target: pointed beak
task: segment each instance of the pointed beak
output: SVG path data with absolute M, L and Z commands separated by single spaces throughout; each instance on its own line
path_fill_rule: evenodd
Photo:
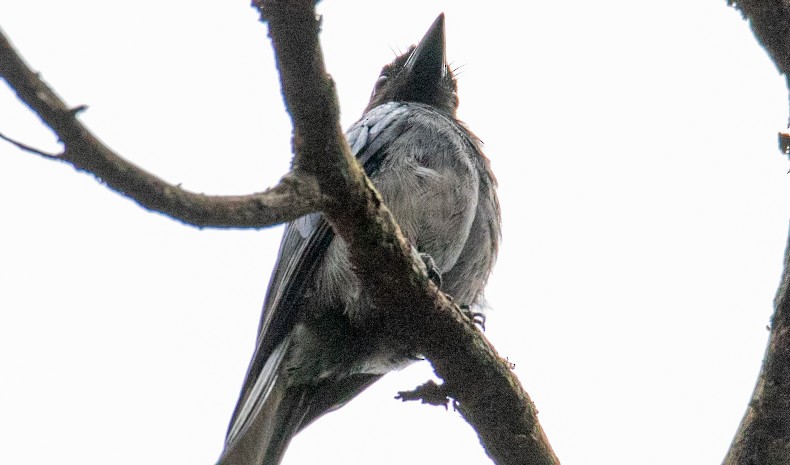
M 445 61 L 445 43 L 444 12 L 438 16 L 417 46 L 413 51 L 406 62 L 405 67 L 411 76 L 413 81 L 418 87 L 429 88 L 437 85 L 442 78 L 446 76 L 447 72 Z

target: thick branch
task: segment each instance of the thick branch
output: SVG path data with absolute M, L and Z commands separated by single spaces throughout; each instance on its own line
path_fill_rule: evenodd
M 499 465 L 559 464 L 538 422 L 536 409 L 507 364 L 459 309 L 427 279 L 424 264 L 414 253 L 378 194 L 351 155 L 339 126 L 339 113 L 333 84 L 326 72 L 317 36 L 319 25 L 314 13 L 312 0 L 278 1 L 259 0 L 255 3 L 267 23 L 278 62 L 286 105 L 293 119 L 296 165 L 317 175 L 323 193 L 330 197 L 324 212 L 337 234 L 349 244 L 351 261 L 361 281 L 380 309 L 387 309 L 386 314 L 367 322 L 370 331 L 382 331 L 399 341 L 408 344 L 427 357 L 453 397 L 458 401 L 461 413 L 477 431 L 489 456 Z
M 748 20 L 756 38 L 768 53 L 781 73 L 785 76 L 786 82 L 790 87 L 790 1 L 786 0 L 727 0 L 728 4 L 741 11 Z
M 77 120 L 76 114 L 83 108 L 70 109 L 49 86 L 42 81 L 37 73 L 33 72 L 16 52 L 6 37 L 0 31 L 0 75 L 26 104 L 57 134 L 66 148 L 62 154 L 55 156 L 40 155 L 69 163 L 79 170 L 92 173 L 114 190 L 133 199 L 145 208 L 160 212 L 189 224 L 201 227 L 265 227 L 288 221 L 319 209 L 321 199 L 315 179 L 296 169 L 286 175 L 278 185 L 261 193 L 243 196 L 212 196 L 189 192 L 163 180 L 127 161 L 107 147 Z
M 757 39 L 767 51 L 782 74 L 790 75 L 790 3 L 786 0 L 727 0 L 729 4 L 741 11 L 748 20 Z
M 772 319 L 770 336 L 759 376 L 748 407 L 723 463 L 727 465 L 785 465 L 790 462 L 790 242 L 785 254 L 785 266 L 781 283 L 775 299 L 775 309 Z M 780 72 L 785 75 L 786 82 L 790 88 L 790 0 L 728 0 L 729 4 L 740 10 L 748 20 L 758 41 L 770 55 Z M 784 137 L 780 134 L 780 148 L 785 151 Z
M 724 461 L 724 465 L 785 465 L 790 462 L 790 241 L 785 254 L 785 265 L 782 279 L 775 301 L 775 311 L 772 317 L 770 337 L 757 383 L 745 415 Z

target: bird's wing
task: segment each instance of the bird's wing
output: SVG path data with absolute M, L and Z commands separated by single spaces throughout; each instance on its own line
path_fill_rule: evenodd
M 299 218 L 286 226 L 274 272 L 271 278 L 263 310 L 255 351 L 251 360 L 241 392 L 228 429 L 226 444 L 230 444 L 244 428 L 254 411 L 263 399 L 277 372 L 277 368 L 283 356 L 284 348 L 276 350 L 287 338 L 296 321 L 297 313 L 294 303 L 311 283 L 313 276 L 334 236 L 332 229 L 322 215 L 314 213 Z M 346 135 L 351 150 L 368 175 L 374 173 L 380 164 L 385 151 L 380 150 L 386 143 L 400 136 L 405 131 L 406 108 L 403 104 L 392 102 L 372 109 L 350 128 Z

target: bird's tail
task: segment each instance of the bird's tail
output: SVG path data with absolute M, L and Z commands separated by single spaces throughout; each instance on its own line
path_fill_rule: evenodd
M 232 442 L 227 444 L 217 465 L 278 465 L 281 461 L 289 442 L 298 431 L 305 411 L 305 406 L 308 395 L 305 388 L 301 387 L 286 389 L 280 389 L 277 385 L 265 401 L 260 413 L 254 416 L 246 429 Z
M 309 408 L 313 390 L 311 386 L 288 386 L 284 377 L 278 375 L 278 369 L 288 345 L 287 341 L 274 350 L 246 398 L 242 398 L 240 407 L 231 424 L 226 441 L 225 447 L 217 465 L 278 465 L 291 439 L 298 431 Z
M 341 407 L 381 377 L 383 375 L 361 373 L 337 379 L 331 378 L 312 384 L 289 383 L 281 373 L 286 354 L 289 349 L 291 337 L 290 334 L 272 351 L 252 385 L 244 389 L 228 431 L 225 447 L 216 465 L 279 465 L 292 437 L 323 414 Z

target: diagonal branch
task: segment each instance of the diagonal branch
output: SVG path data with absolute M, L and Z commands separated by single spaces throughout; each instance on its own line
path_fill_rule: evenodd
M 790 462 L 790 241 L 786 250 L 783 276 L 774 302 L 775 308 L 771 321 L 770 336 L 756 385 L 745 414 L 724 460 L 724 465 L 785 465 Z M 747 18 L 758 42 L 764 47 L 781 73 L 785 75 L 786 83 L 790 88 L 790 0 L 728 0 L 728 4 L 733 5 Z M 780 149 L 786 153 L 787 139 L 786 134 L 780 134 Z
M 267 22 L 278 64 L 285 101 L 294 125 L 295 165 L 316 175 L 322 192 L 329 197 L 324 212 L 337 234 L 348 243 L 352 264 L 363 285 L 379 308 L 388 310 L 382 319 L 366 322 L 370 331 L 380 331 L 414 348 L 428 358 L 467 421 L 475 428 L 489 456 L 499 465 L 559 464 L 537 419 L 537 411 L 508 365 L 456 305 L 427 278 L 424 265 L 412 250 L 379 195 L 352 156 L 339 127 L 339 112 L 333 84 L 325 69 L 318 36 L 320 22 L 316 18 L 312 0 L 277 1 L 273 0 L 257 0 L 253 3 L 261 11 L 263 20 Z
M 283 177 L 278 185 L 263 192 L 244 196 L 211 196 L 187 191 L 178 186 L 170 184 L 124 159 L 106 146 L 77 120 L 77 113 L 85 107 L 69 108 L 51 88 L 22 60 L 6 37 L 0 31 L 0 75 L 16 93 L 58 136 L 65 148 L 62 154 L 46 157 L 69 163 L 77 169 L 94 175 L 114 190 L 134 200 L 144 208 L 159 212 L 197 227 L 219 227 L 260 228 L 285 222 L 319 209 L 322 202 L 315 179 L 297 169 Z M 19 147 L 46 156 L 41 152 L 4 137 Z
M 790 2 L 786 0 L 727 0 L 728 4 L 739 10 L 748 21 L 755 36 L 758 41 L 768 53 L 780 72 L 785 76 L 786 84 L 790 85 Z
M 724 465 L 749 465 L 753 464 L 770 465 L 787 464 L 790 459 L 790 242 L 788 242 L 782 279 L 775 300 L 775 311 L 772 316 L 770 335 L 758 380 L 741 424 L 724 461 Z
M 741 11 L 743 15 L 747 18 L 756 37 L 770 55 L 780 72 L 785 75 L 790 75 L 790 3 L 786 0 L 727 0 L 728 4 Z

